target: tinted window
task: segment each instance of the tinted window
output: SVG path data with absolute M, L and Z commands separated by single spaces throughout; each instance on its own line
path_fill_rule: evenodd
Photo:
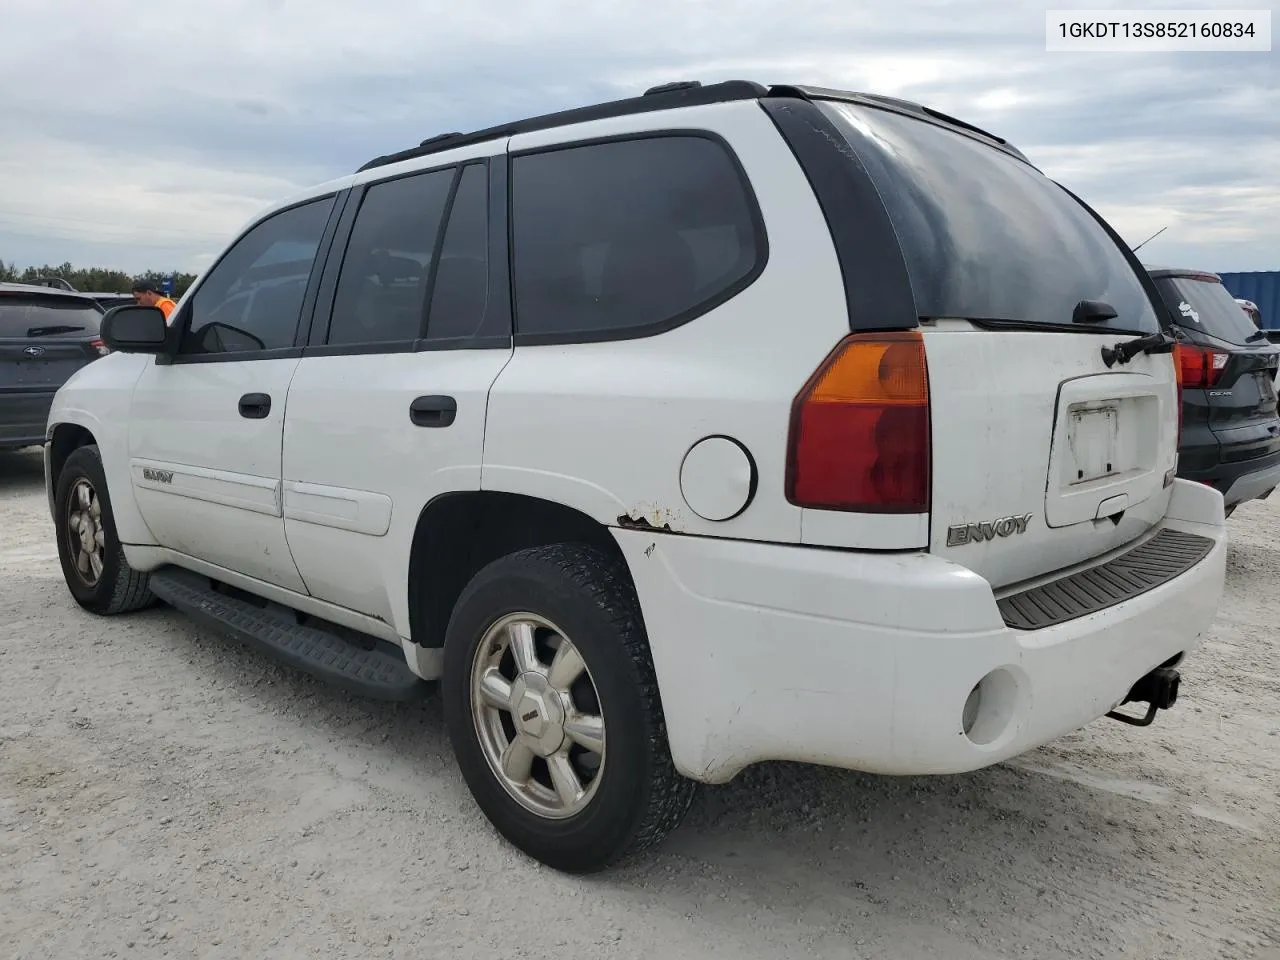
M 95 335 L 98 331 L 102 313 L 92 305 L 83 301 L 47 296 L 16 295 L 0 292 L 0 338 L 75 338 Z
M 483 319 L 488 300 L 488 174 L 485 165 L 473 164 L 464 168 L 451 210 L 433 288 L 427 334 L 429 338 L 469 337 L 477 333 Z
M 1262 339 L 1250 316 L 1234 299 L 1221 283 L 1187 278 L 1157 278 L 1156 283 L 1174 323 L 1189 330 L 1196 330 L 1237 345 Z
M 410 341 L 420 338 L 428 293 L 427 286 L 441 221 L 455 173 L 451 168 L 374 184 L 366 191 L 350 235 L 337 285 L 328 339 L 329 344 L 347 344 Z
M 190 322 L 183 338 L 182 353 L 216 353 L 285 348 L 294 345 L 303 299 L 315 258 L 334 200 L 330 197 L 285 210 L 259 223 L 243 236 L 212 269 L 191 299 Z
M 754 204 L 730 155 L 716 140 L 692 136 L 666 136 L 583 146 L 519 157 L 513 160 L 512 191 L 514 281 L 518 332 L 523 334 L 598 335 L 661 324 L 714 305 L 748 280 L 764 253 L 758 238 Z
M 1132 264 L 1093 216 L 1067 193 L 1029 165 L 971 137 L 926 122 L 879 109 L 826 102 L 822 106 L 863 161 L 884 202 L 905 256 L 919 317 L 1004 320 L 1070 325 L 1075 306 L 1083 299 L 1106 301 L 1119 315 L 1105 327 L 1150 333 L 1159 327 L 1155 311 Z

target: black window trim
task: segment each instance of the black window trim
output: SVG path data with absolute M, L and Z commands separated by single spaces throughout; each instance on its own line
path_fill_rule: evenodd
M 677 127 L 638 131 L 615 135 L 568 140 L 509 152 L 510 166 L 507 175 L 507 197 L 506 212 L 511 306 L 515 346 L 562 345 L 636 340 L 663 334 L 689 323 L 732 300 L 754 284 L 768 265 L 770 249 L 762 210 L 750 179 L 737 153 L 724 136 L 710 130 L 692 127 Z M 654 323 L 622 328 L 564 333 L 521 333 L 515 279 L 513 188 L 514 162 L 520 158 L 577 148 L 641 140 L 670 138 L 692 138 L 708 140 L 718 145 L 725 153 L 737 175 L 744 192 L 753 229 L 753 239 L 756 246 L 756 260 L 751 270 L 732 284 L 677 315 Z
M 873 180 L 840 131 L 815 102 L 797 97 L 761 100 L 761 106 L 777 128 L 809 182 L 824 217 L 842 275 L 850 331 L 854 333 L 916 329 L 920 323 L 906 258 L 886 207 Z
M 464 349 L 510 349 L 511 312 L 505 234 L 506 157 L 481 155 L 432 166 L 417 168 L 355 185 L 332 243 L 332 254 L 327 261 L 300 356 L 309 357 L 412 353 Z M 417 337 L 386 341 L 328 344 L 339 277 L 357 215 L 369 188 L 409 177 L 451 171 L 452 178 L 435 239 L 429 277 Z M 487 171 L 488 205 L 489 302 L 481 329 L 497 327 L 507 333 L 482 333 L 469 337 L 431 338 L 427 327 L 440 255 L 462 177 L 467 167 L 482 165 Z M 500 175 L 502 191 L 494 190 Z
M 271 211 L 245 227 L 231 242 L 227 243 L 218 257 L 203 273 L 188 295 L 169 331 L 170 350 L 156 357 L 156 365 L 179 365 L 197 363 L 240 362 L 273 359 L 285 359 L 301 357 L 304 332 L 310 324 L 310 313 L 337 225 L 347 202 L 349 190 L 340 189 L 310 196 Z M 235 351 L 201 354 L 184 354 L 178 352 L 184 335 L 189 327 L 195 297 L 208 278 L 238 244 L 250 233 L 277 216 L 322 200 L 331 201 L 329 216 L 319 241 L 301 306 L 293 346 L 261 350 Z

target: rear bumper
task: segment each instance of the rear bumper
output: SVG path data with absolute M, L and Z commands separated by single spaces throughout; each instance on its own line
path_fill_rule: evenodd
M 1179 474 L 1181 478 L 1210 486 L 1222 493 L 1226 507 L 1230 507 L 1257 498 L 1280 484 L 1280 453 L 1274 453 L 1258 459 L 1226 462 L 1219 460 L 1209 464 L 1202 464 L 1197 468 L 1181 468 Z
M 39 445 L 44 442 L 47 420 L 56 391 L 42 392 L 0 393 L 0 450 Z
M 987 581 L 960 566 L 924 553 L 866 554 L 615 530 L 637 585 L 658 677 L 673 757 L 682 774 L 706 782 L 725 782 L 750 763 L 768 760 L 800 761 L 887 774 L 944 774 L 971 770 L 1004 760 L 1078 729 L 1116 707 L 1136 681 L 1157 666 L 1194 650 L 1216 614 L 1225 574 L 1226 536 L 1219 494 L 1179 480 L 1164 526 L 1209 538 L 1214 544 L 1205 558 L 1179 577 L 1120 604 L 1043 630 L 1019 631 L 1005 626 Z M 965 704 L 981 683 L 976 719 L 965 734 Z

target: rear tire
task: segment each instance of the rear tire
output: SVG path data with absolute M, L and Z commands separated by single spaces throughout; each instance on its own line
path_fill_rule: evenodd
M 464 590 L 454 610 L 446 635 L 442 692 L 446 722 L 461 772 L 483 813 L 506 839 L 530 856 L 558 870 L 575 873 L 595 872 L 659 842 L 683 821 L 696 786 L 676 772 L 670 754 L 658 689 L 638 601 L 621 562 L 593 546 L 561 544 L 523 550 L 500 559 L 481 570 Z
M 97 615 L 114 615 L 142 609 L 155 603 L 156 599 L 150 591 L 148 575 L 134 570 L 127 562 L 117 534 L 105 474 L 97 445 L 87 445 L 72 451 L 55 483 L 54 517 L 59 557 L 67 586 L 78 604 Z

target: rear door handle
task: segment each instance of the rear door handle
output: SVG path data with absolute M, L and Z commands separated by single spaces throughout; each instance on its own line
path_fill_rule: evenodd
M 238 408 L 241 416 L 250 419 L 265 419 L 269 414 L 271 407 L 271 397 L 264 393 L 247 393 L 240 398 Z
M 413 400 L 410 406 L 410 419 L 413 424 L 423 427 L 448 427 L 454 422 L 457 410 L 456 400 L 449 396 L 422 396 Z

